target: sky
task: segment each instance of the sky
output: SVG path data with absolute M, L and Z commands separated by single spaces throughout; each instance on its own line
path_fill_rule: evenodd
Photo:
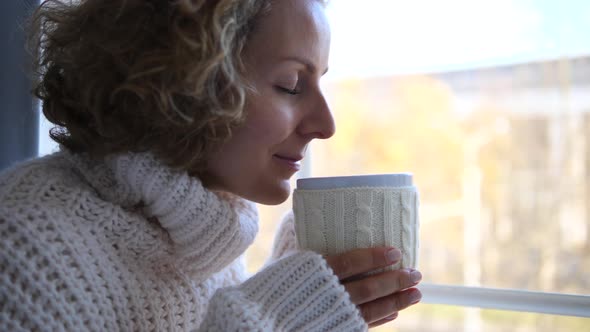
M 361 0 L 331 0 L 328 7 L 328 15 L 332 29 L 332 42 L 330 60 L 330 71 L 326 79 L 333 80 L 345 77 L 361 77 L 423 72 L 432 72 L 500 65 L 571 56 L 590 54 L 590 0 Z

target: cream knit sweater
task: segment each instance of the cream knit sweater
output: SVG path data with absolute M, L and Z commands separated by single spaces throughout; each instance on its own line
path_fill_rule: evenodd
M 322 257 L 310 252 L 288 252 L 294 245 L 292 221 L 285 221 L 275 242 L 274 258 L 261 272 L 247 279 L 240 257 L 253 240 L 257 231 L 257 214 L 253 204 L 235 196 L 215 194 L 203 188 L 199 180 L 164 167 L 148 154 L 121 155 L 100 161 L 62 151 L 52 155 L 22 164 L 0 175 L 0 331 L 52 330 L 63 331 L 322 331 L 359 331 L 367 328 L 358 311 Z

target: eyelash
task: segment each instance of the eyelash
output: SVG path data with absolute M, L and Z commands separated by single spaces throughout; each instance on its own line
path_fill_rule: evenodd
M 290 95 L 297 95 L 301 93 L 301 91 L 296 89 L 290 90 L 292 89 L 285 88 L 281 86 L 277 86 L 277 89 L 282 92 L 286 93 Z

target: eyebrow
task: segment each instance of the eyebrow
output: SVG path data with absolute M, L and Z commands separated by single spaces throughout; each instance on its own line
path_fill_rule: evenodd
M 315 66 L 313 63 L 302 57 L 296 56 L 288 56 L 283 58 L 282 57 L 282 61 L 292 61 L 300 63 L 304 65 L 309 72 L 314 73 L 317 71 Z M 322 74 L 323 75 L 327 73 L 328 69 L 328 67 L 327 67 Z

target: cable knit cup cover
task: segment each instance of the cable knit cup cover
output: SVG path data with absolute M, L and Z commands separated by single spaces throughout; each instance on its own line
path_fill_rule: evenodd
M 352 249 L 382 246 L 393 246 L 402 250 L 402 260 L 390 269 L 415 268 L 417 264 L 419 241 L 419 219 L 418 214 L 419 198 L 417 188 L 413 185 L 411 173 L 389 174 L 299 179 L 293 197 L 297 241 L 300 248 L 307 249 L 323 254 L 331 255 L 348 251 Z

